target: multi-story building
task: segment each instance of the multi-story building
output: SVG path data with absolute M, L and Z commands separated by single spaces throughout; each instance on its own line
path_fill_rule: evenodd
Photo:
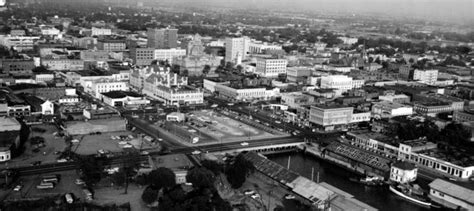
M 312 68 L 304 67 L 288 67 L 287 70 L 287 79 L 289 82 L 296 83 L 301 83 L 306 84 L 306 83 L 311 75 L 312 71 Z
M 364 149 L 392 158 L 416 164 L 419 168 L 423 167 L 447 176 L 462 179 L 469 179 L 474 173 L 474 166 L 472 162 L 466 161 L 456 160 L 446 161 L 446 155 L 440 152 L 436 152 L 437 144 L 429 142 L 424 139 L 420 139 L 402 142 L 391 140 L 384 140 L 379 138 L 380 134 L 367 132 L 354 132 L 352 131 L 347 133 L 347 137 L 351 144 Z M 371 134 L 377 134 L 377 136 L 369 135 Z
M 187 77 L 182 77 L 177 74 L 168 71 L 162 73 L 156 74 L 154 73 L 147 77 L 144 82 L 144 86 L 142 90 L 142 93 L 148 96 L 161 101 L 167 105 L 200 104 L 204 102 L 203 98 L 204 96 L 202 90 L 191 87 L 187 85 Z
M 232 85 L 228 82 L 220 82 L 208 79 L 204 79 L 204 88 L 213 92 L 217 93 L 221 96 L 226 98 L 232 101 L 243 101 L 264 100 L 268 100 L 273 99 L 278 96 L 280 96 L 280 88 L 270 88 L 262 86 L 250 86 Z
M 335 126 L 339 125 L 344 126 L 352 122 L 352 116 L 354 109 L 353 107 L 334 106 L 320 105 L 315 106 L 311 106 L 310 111 L 310 116 L 309 121 L 314 124 L 323 128 L 326 130 L 333 130 Z
M 129 89 L 128 82 L 124 81 L 120 81 L 103 79 L 101 80 L 97 80 L 91 81 L 90 86 L 88 86 L 84 87 L 84 91 L 90 94 L 95 97 L 95 98 L 100 99 L 102 95 L 100 94 L 105 93 L 112 91 L 128 91 Z
M 78 70 L 84 70 L 84 62 L 83 60 L 75 59 L 41 59 L 41 64 L 47 68 L 49 70 L 67 70 L 71 71 Z
M 271 51 L 282 50 L 282 46 L 273 44 L 269 44 L 264 42 L 261 42 L 253 40 L 249 43 L 249 53 L 252 54 L 257 54 L 266 53 L 267 51 Z
M 300 92 L 292 92 L 290 93 L 281 93 L 281 103 L 287 105 L 291 108 L 298 108 L 298 107 L 310 104 L 314 101 L 314 98 L 312 96 L 304 94 Z
M 232 38 L 228 37 L 225 41 L 226 54 L 225 59 L 226 62 L 230 62 L 234 64 L 241 64 L 242 60 L 245 60 L 247 56 L 249 49 L 250 42 L 250 38 L 246 37 Z
M 163 61 L 167 61 L 171 64 L 173 63 L 174 59 L 176 59 L 178 57 L 185 56 L 186 54 L 186 50 L 184 49 L 176 49 L 172 48 L 174 49 L 156 49 L 155 48 L 153 58 L 154 56 L 154 60 Z
M 221 58 L 213 55 L 207 55 L 204 51 L 205 48 L 202 43 L 200 35 L 195 35 L 192 41 L 189 42 L 187 46 L 187 55 L 178 57 L 172 63 L 179 65 L 182 69 L 186 69 L 188 71 L 188 75 L 201 75 L 206 67 L 207 69 L 207 74 L 212 74 L 215 69 L 221 64 Z
M 412 115 L 413 113 L 413 107 L 410 106 L 397 103 L 388 101 L 380 101 L 382 102 L 377 102 L 373 103 L 372 108 L 372 115 L 376 118 L 390 118 L 398 116 L 405 116 Z
M 31 112 L 31 107 L 30 105 L 22 104 L 15 104 L 11 105 L 8 105 L 8 116 L 13 117 L 21 117 L 30 116 Z
M 130 56 L 133 61 L 134 64 L 138 66 L 140 66 L 151 65 L 151 64 L 154 59 L 154 55 L 155 49 L 153 48 L 132 48 L 130 51 Z
M 106 61 L 110 59 L 109 52 L 107 51 L 99 51 L 89 50 L 85 50 L 80 52 L 80 59 L 86 61 Z
M 60 34 L 60 30 L 56 28 L 55 27 L 42 25 L 41 27 L 40 25 L 40 29 L 41 35 L 46 36 L 58 36 Z
M 3 73 L 15 75 L 31 75 L 32 73 L 32 69 L 36 67 L 33 60 L 29 60 L 11 59 L 6 59 L 2 61 L 2 65 Z
M 404 94 L 399 94 L 387 93 L 389 94 L 382 95 L 378 97 L 379 100 L 392 102 L 397 103 L 401 103 L 401 104 L 405 103 L 409 103 L 410 101 L 410 97 Z
M 73 37 L 73 45 L 78 47 L 88 49 L 92 49 L 97 46 L 97 38 L 93 37 L 84 37 L 76 38 L 78 37 Z
M 342 93 L 346 92 L 351 89 L 360 87 L 364 84 L 364 80 L 354 80 L 350 77 L 343 75 L 332 75 L 328 76 L 322 76 L 321 79 L 321 83 L 320 88 L 323 89 L 335 89 L 336 91 L 336 95 L 338 96 L 342 95 Z
M 147 48 L 162 49 L 177 48 L 177 37 L 178 29 L 174 29 L 166 28 L 162 29 L 152 28 L 148 28 L 147 33 L 148 40 L 147 43 Z
M 465 122 L 474 121 L 474 110 L 471 110 L 467 109 L 463 111 L 454 111 L 453 116 L 453 121 L 461 122 Z
M 126 48 L 126 41 L 117 39 L 118 40 L 112 39 L 100 39 L 102 40 L 98 40 L 98 44 L 97 46 L 99 50 L 102 50 L 110 52 L 115 51 L 124 51 Z
M 8 48 L 13 48 L 18 51 L 29 51 L 34 49 L 34 45 L 36 41 L 40 39 L 40 37 L 36 36 L 16 36 L 14 37 L 10 36 L 0 35 L 0 45 L 2 45 Z
M 450 96 L 438 94 L 418 94 L 413 96 L 414 110 L 419 113 L 425 115 L 431 116 L 435 115 L 439 113 L 446 113 L 456 111 L 462 111 L 464 108 L 464 101 L 458 98 Z
M 264 77 L 278 77 L 278 75 L 282 74 L 286 74 L 287 67 L 288 61 L 285 59 L 271 59 L 259 58 L 258 60 L 257 58 L 256 69 L 256 73 Z
M 166 61 L 166 60 L 171 64 L 176 57 L 185 56 L 186 54 L 186 50 L 182 49 L 163 49 L 143 48 L 134 48 L 130 50 L 131 57 L 133 61 L 136 65 L 141 66 L 150 65 L 154 60 L 161 61 Z
M 418 81 L 419 81 L 426 84 L 431 85 L 435 84 L 438 78 L 438 70 L 430 69 L 432 70 L 421 70 L 415 69 L 413 75 L 413 80 Z
M 92 27 L 91 30 L 91 36 L 107 36 L 112 35 L 112 33 L 111 29 L 106 28 L 102 28 Z
M 404 184 L 407 183 L 412 182 L 416 180 L 417 176 L 418 169 L 416 167 L 413 163 L 405 162 L 396 162 L 391 166 L 390 175 L 390 180 L 395 182 Z

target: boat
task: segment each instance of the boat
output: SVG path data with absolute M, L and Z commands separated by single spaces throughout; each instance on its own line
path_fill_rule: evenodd
M 413 186 L 400 184 L 396 184 L 394 185 L 390 185 L 389 187 L 390 191 L 401 197 L 406 200 L 418 205 L 426 207 L 431 207 L 431 202 L 430 202 L 428 197 L 426 197 L 424 192 L 417 185 Z
M 383 178 L 378 177 L 374 176 L 373 177 L 369 176 L 364 177 L 366 178 L 355 178 L 353 177 L 349 178 L 350 181 L 362 184 L 369 186 L 381 186 L 386 184 Z

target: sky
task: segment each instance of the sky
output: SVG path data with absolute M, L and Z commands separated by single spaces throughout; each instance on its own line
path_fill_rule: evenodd
M 474 0 L 172 0 L 175 1 L 184 1 L 198 5 L 204 3 L 222 6 L 248 7 L 261 8 L 269 7 L 276 8 L 287 8 L 334 12 L 363 13 L 370 12 L 374 12 L 402 17 L 412 17 L 436 20 L 446 20 L 450 22 L 474 22 Z M 153 1 L 163 1 L 161 0 L 150 0 Z

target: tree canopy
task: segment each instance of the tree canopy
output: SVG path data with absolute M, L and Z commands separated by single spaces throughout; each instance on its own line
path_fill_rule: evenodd
M 155 170 L 151 171 L 148 176 L 150 181 L 150 183 L 153 188 L 158 190 L 162 188 L 170 188 L 176 185 L 176 180 L 174 172 L 170 169 L 162 167 L 160 167 Z
M 243 154 L 239 154 L 235 159 L 226 169 L 226 173 L 227 179 L 231 185 L 232 188 L 236 189 L 241 187 L 250 173 L 254 171 L 254 167 L 252 163 L 244 158 Z
M 187 173 L 186 178 L 187 182 L 193 183 L 193 187 L 198 188 L 212 187 L 216 179 L 216 177 L 213 172 L 204 167 L 194 167 Z

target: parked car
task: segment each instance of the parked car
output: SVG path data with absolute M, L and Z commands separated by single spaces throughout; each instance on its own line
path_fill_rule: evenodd
M 86 183 L 81 179 L 79 178 L 75 180 L 75 184 L 78 185 L 83 185 Z
M 245 190 L 244 193 L 246 195 L 251 195 L 255 194 L 255 191 L 251 190 L 247 189 L 249 190 Z
M 13 191 L 20 191 L 23 187 L 23 185 L 18 185 L 14 187 Z
M 73 193 L 68 193 L 64 195 L 65 201 L 70 204 L 72 204 L 74 202 L 74 198 L 72 194 Z
M 257 193 L 254 194 L 253 195 L 252 193 L 251 198 L 256 199 L 260 198 L 260 195 Z
M 286 194 L 285 197 L 285 199 L 289 200 L 297 198 L 295 196 L 290 194 Z

